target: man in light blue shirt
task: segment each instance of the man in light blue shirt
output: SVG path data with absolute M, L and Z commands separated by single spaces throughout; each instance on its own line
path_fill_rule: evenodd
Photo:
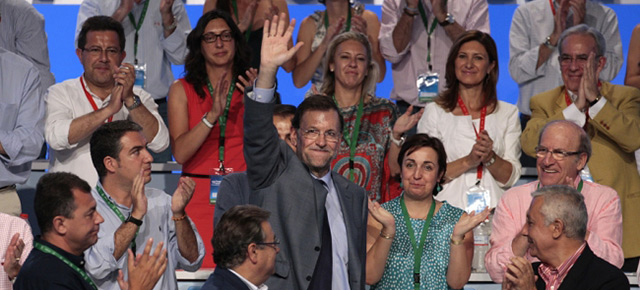
M 0 47 L 0 195 L 0 212 L 18 216 L 22 212 L 19 198 L 15 189 L 16 184 L 26 183 L 31 171 L 31 162 L 37 158 L 44 141 L 44 118 L 45 110 L 44 101 L 40 87 L 40 79 L 37 68 L 25 59 Z
M 167 250 L 167 267 L 154 289 L 161 290 L 171 290 L 178 289 L 175 271 L 181 269 L 194 272 L 200 268 L 205 254 L 204 244 L 194 225 L 188 217 L 185 208 L 192 196 L 196 183 L 188 177 L 182 177 L 175 192 L 171 196 L 161 190 L 144 186 L 151 180 L 151 163 L 153 159 L 146 148 L 147 142 L 139 125 L 127 119 L 104 124 L 93 133 L 90 143 L 92 161 L 98 173 L 99 182 L 91 192 L 97 203 L 97 210 L 103 217 L 105 221 L 100 227 L 97 243 L 85 251 L 86 261 L 85 269 L 101 290 L 119 290 L 116 278 L 120 269 L 127 272 L 127 248 L 138 254 L 142 253 L 144 244 L 150 237 L 156 242 L 163 242 Z

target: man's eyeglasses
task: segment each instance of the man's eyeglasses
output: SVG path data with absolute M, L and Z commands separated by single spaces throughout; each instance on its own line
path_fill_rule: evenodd
M 309 140 L 315 140 L 319 137 L 321 133 L 320 130 L 316 129 L 305 129 L 307 130 L 302 130 L 302 133 L 303 137 Z M 327 142 L 336 142 L 338 141 L 340 136 L 339 135 L 336 131 L 330 130 L 329 131 L 325 131 L 323 134 Z
M 209 32 L 202 35 L 202 40 L 207 43 L 212 43 L 216 42 L 219 37 L 223 42 L 230 42 L 233 38 L 231 32 L 227 31 L 225 31 L 220 34 L 216 34 L 212 32 Z
M 280 240 L 274 237 L 274 241 L 272 242 L 256 242 L 257 245 L 263 245 L 271 247 L 275 249 L 279 248 Z
M 535 149 L 536 152 L 536 156 L 540 158 L 545 158 L 549 152 L 555 160 L 560 161 L 569 156 L 576 155 L 577 155 L 583 152 L 577 151 L 566 151 L 557 149 L 553 150 L 549 150 L 548 148 L 541 146 L 537 146 Z
M 83 48 L 83 51 L 87 51 L 90 55 L 95 56 L 99 56 L 103 54 L 103 52 L 107 52 L 107 56 L 115 56 L 120 54 L 120 49 L 116 48 L 109 48 L 103 49 L 100 47 L 91 47 L 87 48 Z
M 562 67 L 563 66 L 568 66 L 572 64 L 574 62 L 579 66 L 583 66 L 587 63 L 588 59 L 588 55 L 584 54 L 576 55 L 575 58 L 567 54 L 564 54 L 557 57 Z M 596 61 L 599 57 L 601 56 L 596 56 Z

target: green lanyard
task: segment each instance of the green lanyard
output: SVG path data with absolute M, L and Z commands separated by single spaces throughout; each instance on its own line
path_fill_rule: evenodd
M 427 61 L 429 68 L 430 73 L 432 71 L 431 58 L 431 37 L 438 23 L 436 18 L 434 15 L 434 18 L 432 22 L 430 28 L 429 26 L 428 19 L 422 3 L 422 1 L 420 1 L 418 7 L 424 26 L 425 27 L 428 34 L 427 51 Z M 445 0 L 445 4 L 446 6 L 446 2 Z
M 133 15 L 131 12 L 127 15 L 131 23 L 135 29 L 134 44 L 134 64 L 138 65 L 137 55 L 138 45 L 139 35 L 139 31 L 141 27 L 145 17 L 149 3 L 149 2 L 153 0 L 146 0 L 142 11 L 137 24 L 136 23 Z
M 228 93 L 225 107 L 223 113 L 219 118 L 220 131 L 219 146 L 219 157 L 221 173 L 219 174 L 225 174 L 224 163 L 225 135 L 226 127 L 230 105 L 232 98 L 233 93 L 235 89 L 235 82 L 236 81 L 232 80 Z M 211 97 L 213 98 L 214 90 L 210 80 L 207 80 L 208 89 Z
M 350 31 L 351 25 L 351 7 L 349 7 L 347 16 L 347 20 L 345 30 L 346 32 Z M 327 12 L 325 9 L 324 18 L 324 25 L 326 30 L 328 30 L 329 24 Z
M 110 200 L 102 189 L 102 188 L 97 185 L 96 184 L 96 189 L 98 193 L 105 202 L 110 208 L 118 217 L 123 223 L 127 220 L 124 216 L 114 203 Z M 131 243 L 131 247 L 134 253 L 136 252 L 136 243 L 135 241 L 137 237 L 139 230 L 139 226 L 136 231 L 136 233 Z
M 59 253 L 53 249 L 47 246 L 36 241 L 34 241 L 34 247 L 43 252 L 54 256 L 59 259 L 70 267 L 78 273 L 92 288 L 97 290 L 98 288 L 94 282 L 90 278 L 85 271 L 81 269 Z
M 413 269 L 414 285 L 415 290 L 420 290 L 420 266 L 427 234 L 430 224 L 432 218 L 434 214 L 436 201 L 432 199 L 432 203 L 426 220 L 421 233 L 420 241 L 419 245 L 416 245 L 415 235 L 410 219 L 404 200 L 404 193 L 400 200 L 403 215 L 407 228 L 414 252 L 414 265 Z
M 363 98 L 361 97 L 358 105 L 353 133 L 350 136 L 348 126 L 344 126 L 343 131 L 344 140 L 348 145 L 350 150 L 349 165 L 349 177 L 350 181 L 354 182 L 354 160 L 357 144 L 359 134 L 361 125 L 361 120 L 363 112 Z M 337 106 L 339 106 L 334 94 L 332 97 Z
M 578 185 L 577 190 L 578 192 L 582 192 L 581 191 L 583 187 L 583 181 L 581 178 L 580 181 Z M 540 187 L 540 182 L 539 182 L 536 189 L 537 191 Z
M 240 20 L 238 14 L 237 0 L 232 0 L 233 10 L 234 8 L 234 13 L 236 20 L 239 24 Z M 245 40 L 248 41 L 249 41 L 250 36 L 252 28 L 252 23 L 250 23 L 248 28 L 246 32 L 245 30 Z

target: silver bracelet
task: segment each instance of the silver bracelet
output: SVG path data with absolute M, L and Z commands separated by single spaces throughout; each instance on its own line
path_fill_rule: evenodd
M 207 113 L 205 113 L 202 118 L 202 122 L 209 128 L 213 128 L 216 122 L 214 120 L 214 123 L 211 123 L 206 119 Z

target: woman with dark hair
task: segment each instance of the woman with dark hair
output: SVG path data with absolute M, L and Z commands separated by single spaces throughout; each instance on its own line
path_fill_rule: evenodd
M 239 29 L 243 34 L 251 50 L 250 67 L 257 70 L 260 64 L 260 55 L 263 32 L 263 27 L 265 19 L 270 19 L 274 15 L 278 15 L 282 12 L 289 18 L 288 6 L 286 0 L 271 0 L 267 1 L 253 0 L 205 0 L 203 10 L 203 14 L 213 10 L 217 10 L 226 12 L 232 16 Z M 293 70 L 296 64 L 295 57 L 281 66 L 285 71 L 290 72 Z M 293 42 L 290 41 L 289 47 L 293 47 Z M 254 71 L 252 73 L 256 74 L 258 72 Z
M 203 15 L 187 38 L 187 47 L 189 51 L 185 61 L 185 77 L 174 82 L 170 88 L 168 102 L 169 130 L 173 154 L 177 162 L 183 165 L 183 175 L 192 177 L 196 182 L 196 190 L 186 210 L 190 212 L 198 212 L 192 218 L 198 228 L 203 239 L 210 240 L 212 236 L 212 224 L 215 199 L 210 196 L 211 176 L 220 176 L 233 171 L 242 171 L 246 170 L 243 152 L 243 118 L 244 114 L 243 93 L 236 83 L 239 76 L 248 68 L 249 54 L 247 46 L 242 34 L 228 14 L 224 12 L 214 10 Z M 206 259 L 204 267 L 213 267 L 211 261 Z M 210 243 L 205 243 L 208 252 L 212 253 Z
M 332 163 L 333 170 L 346 177 L 367 190 L 369 197 L 381 202 L 386 201 L 382 188 L 389 172 L 385 172 L 385 158 L 389 152 L 391 127 L 395 123 L 397 116 L 397 107 L 387 99 L 375 97 L 375 87 L 379 72 L 378 67 L 372 57 L 372 49 L 367 36 L 361 33 L 351 31 L 340 34 L 329 44 L 325 60 L 323 85 L 319 88 L 321 94 L 333 97 L 345 122 L 343 137 L 336 157 Z
M 496 89 L 498 78 L 498 64 L 496 44 L 489 34 L 475 30 L 466 32 L 457 39 L 451 49 L 447 60 L 445 77 L 448 87 L 434 102 L 427 105 L 424 113 L 418 124 L 418 131 L 440 139 L 447 150 L 448 161 L 444 187 L 437 199 L 447 201 L 454 206 L 465 209 L 469 207 L 467 193 L 480 192 L 484 202 L 492 208 L 496 206 L 504 190 L 512 186 L 519 178 L 521 170 L 519 159 L 521 152 L 519 139 L 521 132 L 517 109 L 514 105 L 497 100 Z
M 364 10 L 364 6 L 351 7 L 350 0 L 320 0 L 326 7 L 325 11 L 316 11 L 302 21 L 299 29 L 297 41 L 306 43 L 297 53 L 297 64 L 293 72 L 293 82 L 296 87 L 301 88 L 311 81 L 316 89 L 320 89 L 323 78 L 323 61 L 329 45 L 334 38 L 341 33 L 351 31 L 359 32 L 367 36 L 368 40 L 371 44 L 373 60 L 378 64 L 379 74 L 374 81 L 379 82 L 384 78 L 386 65 L 379 49 L 378 37 L 380 25 L 377 15 L 371 11 Z M 311 95 L 311 89 L 306 95 Z
M 446 156 L 443 144 L 437 139 L 424 134 L 417 134 L 408 138 L 401 148 L 397 160 L 401 167 L 401 178 L 404 189 L 402 195 L 382 205 L 375 202 L 369 202 L 369 211 L 373 219 L 369 219 L 367 239 L 366 283 L 372 285 L 371 289 L 462 289 L 469 279 L 471 270 L 471 260 L 473 256 L 473 238 L 472 229 L 486 219 L 489 214 L 488 208 L 477 214 L 467 214 L 462 210 L 445 202 L 435 201 L 434 196 L 438 194 L 447 169 Z

